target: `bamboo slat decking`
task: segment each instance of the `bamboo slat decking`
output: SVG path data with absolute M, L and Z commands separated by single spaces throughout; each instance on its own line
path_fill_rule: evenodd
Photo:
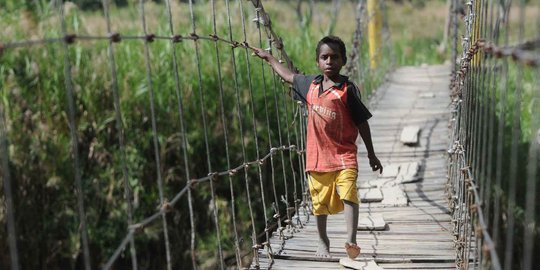
M 446 150 L 449 144 L 448 139 L 449 104 L 448 85 L 450 72 L 448 66 L 424 66 L 422 67 L 403 67 L 392 73 L 387 83 L 381 87 L 370 100 L 370 107 L 374 116 L 369 122 L 372 130 L 373 142 L 377 154 L 383 165 L 417 162 L 421 165 L 417 175 L 419 181 L 397 185 L 406 193 L 408 205 L 402 206 L 389 206 L 380 202 L 360 203 L 360 216 L 378 214 L 382 215 L 387 224 L 385 229 L 380 231 L 358 231 L 357 239 L 362 251 L 358 261 L 373 259 L 383 269 L 455 269 L 455 255 L 450 216 L 445 193 L 446 179 Z M 310 217 L 308 223 L 296 232 L 281 247 L 276 233 L 272 240 L 274 256 L 274 261 L 271 265 L 265 250 L 260 251 L 260 268 L 265 269 L 343 269 L 338 260 L 346 256 L 343 247 L 346 237 L 346 228 L 343 213 L 328 217 L 328 233 L 330 238 L 332 259 L 314 257 L 318 241 L 314 217 Z M 370 170 L 364 145 L 359 145 L 359 186 L 378 177 Z M 400 136 L 403 128 L 410 125 L 420 126 L 419 143 L 415 145 L 406 145 L 400 142 Z

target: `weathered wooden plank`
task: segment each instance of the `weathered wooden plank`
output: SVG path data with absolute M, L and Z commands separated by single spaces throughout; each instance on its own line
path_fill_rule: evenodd
M 386 206 L 407 206 L 408 202 L 408 200 L 407 196 L 403 190 L 400 187 L 396 186 L 392 186 L 388 187 L 384 187 L 380 189 L 383 195 L 383 200 L 381 201 L 381 205 Z
M 381 214 L 374 214 L 372 215 L 362 215 L 359 217 L 358 226 L 358 230 L 384 230 L 386 227 L 386 222 Z
M 399 183 L 408 183 L 417 181 L 421 179 L 419 175 L 419 171 L 421 167 L 421 164 L 417 161 L 413 161 L 415 162 L 404 163 L 406 164 L 401 164 L 400 168 L 399 173 L 396 177 L 396 182 Z
M 390 164 L 386 166 L 383 166 L 384 168 L 382 175 L 379 176 L 382 178 L 393 178 L 397 177 L 400 170 L 401 164 Z
M 369 189 L 360 189 L 358 193 L 361 202 L 379 202 L 383 200 L 383 196 L 380 189 L 376 188 L 371 188 Z

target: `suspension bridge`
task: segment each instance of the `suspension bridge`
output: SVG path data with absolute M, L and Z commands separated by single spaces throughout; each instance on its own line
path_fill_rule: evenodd
M 538 223 L 538 158 L 540 139 L 539 111 L 540 31 L 526 23 L 525 1 L 512 5 L 512 1 L 448 1 L 444 44 L 448 44 L 451 61 L 443 65 L 395 67 L 395 56 L 384 1 L 361 0 L 354 3 L 354 30 L 345 73 L 365 88 L 361 95 L 374 115 L 370 122 L 375 150 L 385 169 L 381 175 L 370 172 L 362 142 L 358 140 L 360 216 L 357 241 L 363 252 L 356 260 L 344 259 L 345 224 L 343 215 L 330 216 L 328 226 L 332 258 L 316 257 L 317 235 L 304 169 L 304 151 L 307 108 L 291 99 L 291 92 L 265 64 L 250 56 L 253 47 L 265 47 L 290 68 L 300 72 L 287 53 L 287 43 L 274 27 L 279 24 L 278 15 L 267 10 L 263 1 L 202 1 L 181 3 L 165 0 L 163 5 L 150 6 L 142 0 L 136 3 L 138 14 L 127 15 L 140 26 L 132 32 L 111 15 L 111 2 L 101 1 L 100 29 L 81 29 L 76 13 L 60 0 L 46 5 L 36 4 L 46 26 L 56 29 L 44 37 L 0 40 L 1 81 L 0 126 L 0 148 L 2 187 L 0 262 L 2 269 L 235 269 L 340 269 L 347 267 L 358 269 L 536 269 L 540 263 L 535 257 L 540 237 Z M 314 1 L 308 1 L 308 12 L 298 0 L 297 12 L 305 24 L 314 13 Z M 333 1 L 329 29 L 335 26 L 342 1 Z M 106 78 L 98 78 L 96 70 L 105 70 Z M 149 14 L 160 16 L 157 24 Z

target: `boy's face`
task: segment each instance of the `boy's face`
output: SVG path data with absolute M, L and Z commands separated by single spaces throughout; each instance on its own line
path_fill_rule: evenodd
M 344 58 L 336 47 L 334 50 L 332 47 L 327 44 L 321 45 L 319 54 L 317 59 L 317 63 L 320 71 L 327 77 L 332 78 L 339 74 L 340 71 L 344 64 Z

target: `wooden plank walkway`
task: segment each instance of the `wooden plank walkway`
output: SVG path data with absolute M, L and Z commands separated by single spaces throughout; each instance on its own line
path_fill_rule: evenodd
M 390 168 L 418 161 L 419 169 L 409 183 L 396 182 L 397 177 L 392 175 L 373 187 L 381 188 L 385 201 L 389 195 L 381 185 L 398 187 L 406 193 L 405 205 L 393 206 L 392 202 L 368 202 L 360 204 L 360 217 L 368 215 L 382 215 L 387 224 L 385 230 L 373 231 L 358 230 L 357 240 L 363 251 L 357 261 L 374 260 L 383 269 L 455 269 L 455 255 L 450 217 L 445 195 L 446 175 L 446 159 L 445 155 L 448 144 L 449 99 L 448 88 L 450 70 L 448 66 L 425 66 L 421 67 L 403 67 L 394 72 L 387 83 L 370 99 L 370 107 L 374 116 L 370 121 L 376 153 L 383 164 Z M 260 269 L 345 269 L 339 263 L 339 259 L 346 256 L 343 246 L 346 240 L 346 228 L 343 213 L 328 217 L 328 233 L 330 238 L 332 258 L 321 259 L 314 256 L 318 241 L 314 217 L 310 216 L 308 222 L 281 245 L 276 233 L 272 240 L 272 249 L 275 254 L 272 265 L 265 251 L 260 251 Z M 366 155 L 365 146 L 359 145 L 359 176 L 358 185 L 364 187 L 380 177 L 370 171 Z M 400 138 L 403 128 L 410 125 L 419 126 L 418 143 L 413 145 L 400 142 Z

